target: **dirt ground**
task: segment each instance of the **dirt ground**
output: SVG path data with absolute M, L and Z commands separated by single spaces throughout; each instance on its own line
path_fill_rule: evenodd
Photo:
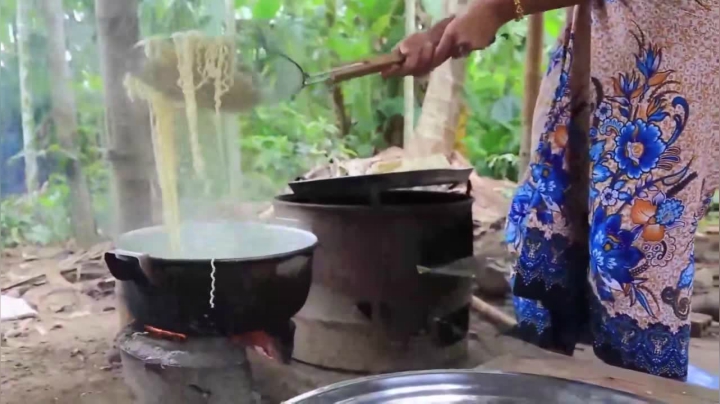
M 3 294 L 20 295 L 39 311 L 38 318 L 1 322 L 0 327 L 2 334 L 2 353 L 0 361 L 0 387 L 3 404 L 47 403 L 130 404 L 132 399 L 122 380 L 119 364 L 111 365 L 107 355 L 118 327 L 118 322 L 111 280 L 101 261 L 101 248 L 72 255 L 65 248 L 36 250 L 12 251 L 4 253 L 0 270 L 0 283 L 4 289 L 28 277 L 34 277 L 30 284 L 3 291 Z M 691 361 L 697 366 L 715 374 L 720 374 L 720 350 L 718 344 L 717 325 L 709 338 L 692 340 Z M 579 349 L 578 356 L 592 356 L 589 349 Z M 77 267 L 80 268 L 81 281 L 77 280 Z
M 106 356 L 118 327 L 114 296 L 109 291 L 110 285 L 98 288 L 109 275 L 98 260 L 99 256 L 82 258 L 77 264 L 63 248 L 38 250 L 14 251 L 3 255 L 0 282 L 4 289 L 17 281 L 19 274 L 32 277 L 45 276 L 23 294 L 23 298 L 39 311 L 38 318 L 0 322 L 0 330 L 3 334 L 0 364 L 0 387 L 3 403 L 91 403 L 95 404 L 114 403 L 120 404 L 133 402 L 123 383 L 119 368 L 111 366 Z M 58 274 L 63 267 L 81 267 L 82 278 L 92 278 L 79 282 L 70 282 L 76 279 L 77 272 L 68 274 L 69 281 Z M 12 296 L 28 286 L 6 292 Z

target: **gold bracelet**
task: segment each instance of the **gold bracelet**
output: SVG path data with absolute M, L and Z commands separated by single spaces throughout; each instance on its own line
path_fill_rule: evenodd
M 514 0 L 515 10 L 515 21 L 520 21 L 524 16 L 524 10 L 521 3 L 521 0 Z

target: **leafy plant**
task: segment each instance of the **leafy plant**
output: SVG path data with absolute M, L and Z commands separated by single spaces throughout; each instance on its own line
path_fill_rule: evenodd
M 61 176 L 52 176 L 36 194 L 28 194 L 4 198 L 0 204 L 0 238 L 3 247 L 11 247 L 23 244 L 33 244 L 44 245 L 65 240 L 71 236 L 69 217 L 67 208 L 68 196 L 68 187 Z

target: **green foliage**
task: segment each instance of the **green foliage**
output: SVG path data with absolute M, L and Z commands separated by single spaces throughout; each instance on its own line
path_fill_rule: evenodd
M 70 236 L 70 224 L 67 206 L 68 196 L 68 188 L 62 177 L 56 175 L 51 177 L 35 195 L 14 196 L 3 199 L 0 203 L 0 241 L 3 247 L 12 247 L 24 244 L 37 244 L 42 245 L 64 241 Z
M 366 77 L 342 84 L 345 114 L 351 120 L 348 133 L 341 133 L 335 112 L 330 89 L 319 84 L 305 88 L 291 101 L 278 105 L 258 108 L 248 115 L 241 117 L 242 135 L 243 170 L 247 181 L 245 193 L 255 198 L 275 194 L 291 179 L 296 177 L 316 165 L 329 159 L 351 155 L 368 156 L 385 144 L 381 134 L 390 117 L 402 114 L 402 95 L 399 80 L 385 81 L 379 77 Z M 272 37 L 274 44 L 300 65 L 307 74 L 314 75 L 343 63 L 365 58 L 372 54 L 390 51 L 393 45 L 404 37 L 402 0 L 346 0 L 344 10 L 335 10 L 335 1 L 319 0 L 304 1 L 301 6 L 287 2 L 265 0 L 251 1 L 236 2 L 248 7 L 253 18 L 260 16 L 273 22 Z
M 512 23 L 502 28 L 495 43 L 487 49 L 474 55 L 469 62 L 465 86 L 465 95 L 469 113 L 465 143 L 469 160 L 473 162 L 480 175 L 517 180 L 517 166 L 522 124 L 520 114 L 522 105 L 525 49 L 525 39 L 527 31 L 527 25 L 523 23 Z M 545 26 L 548 33 L 545 42 L 548 53 L 554 44 L 564 23 L 564 10 L 545 14 Z
M 340 89 L 342 103 L 338 104 L 331 89 L 321 85 L 313 85 L 299 92 L 293 99 L 274 106 L 264 106 L 238 117 L 240 134 L 235 145 L 242 150 L 243 192 L 247 199 L 263 199 L 278 193 L 287 182 L 320 163 L 333 159 L 369 155 L 386 146 L 392 131 L 403 130 L 392 125 L 403 113 L 402 81 L 374 76 L 343 83 Z M 253 23 L 269 28 L 275 45 L 300 64 L 308 75 L 320 73 L 340 64 L 387 52 L 404 37 L 404 0 L 234 0 L 238 25 Z M 502 33 L 507 36 L 485 51 L 474 54 L 468 61 L 465 91 L 468 114 L 466 144 L 468 156 L 481 175 L 515 179 L 517 171 L 526 25 L 521 22 L 504 27 Z M 107 144 L 93 0 L 64 0 L 68 49 L 73 78 L 82 166 L 90 184 L 96 217 L 109 218 L 109 174 L 102 153 Z M 55 242 L 69 236 L 67 217 L 67 187 L 59 176 L 54 175 L 38 196 L 5 197 L 2 203 L 1 231 L 4 244 Z M 217 33 L 226 17 L 224 0 L 138 0 L 141 36 L 169 35 L 182 30 L 203 30 L 212 34 Z M 0 0 L 0 123 L 19 113 L 17 59 L 12 28 L 17 0 Z M 43 122 L 49 106 L 49 86 L 45 53 L 45 31 L 41 17 L 33 15 L 32 80 L 38 123 Z M 564 12 L 546 13 L 546 42 L 548 51 L 562 28 Z M 41 155 L 52 157 L 59 151 L 52 132 L 42 134 Z M 435 21 L 442 17 L 441 0 L 422 0 L 425 10 Z M 180 185 L 191 193 L 201 184 L 189 180 Z M 205 146 L 209 153 L 218 146 L 210 139 Z M 342 110 L 349 121 L 341 124 L 337 112 Z M 182 159 L 187 164 L 188 154 L 184 149 Z M 193 177 L 181 171 L 181 178 Z

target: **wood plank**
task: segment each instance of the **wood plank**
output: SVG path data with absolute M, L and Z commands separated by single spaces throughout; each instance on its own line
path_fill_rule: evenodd
M 625 392 L 649 399 L 654 399 L 669 403 L 718 403 L 718 391 L 708 389 L 625 369 L 610 366 L 598 361 L 583 360 L 555 355 L 550 359 L 525 358 L 512 355 L 506 355 L 486 363 L 479 369 L 542 375 L 583 382 Z

